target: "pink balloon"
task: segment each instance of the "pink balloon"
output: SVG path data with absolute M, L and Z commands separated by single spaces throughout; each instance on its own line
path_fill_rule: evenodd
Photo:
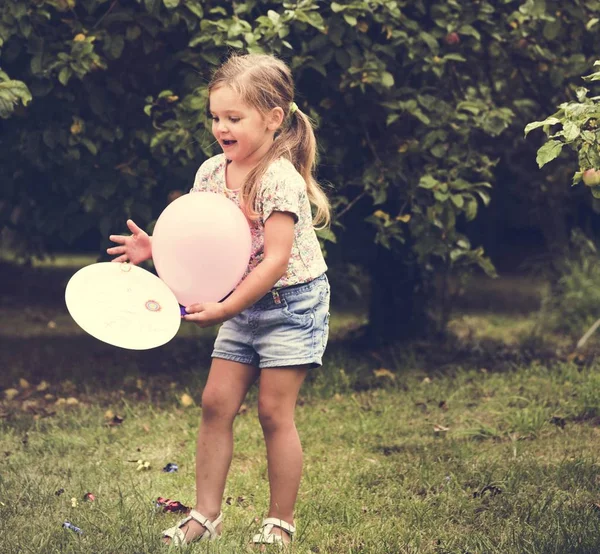
M 198 192 L 183 195 L 172 202 L 160 215 L 155 226 L 152 239 L 152 254 L 157 273 L 172 291 L 180 304 L 188 306 L 194 303 L 219 301 L 235 288 L 245 273 L 251 252 L 251 236 L 249 226 L 245 216 L 235 203 L 222 195 L 209 192 Z

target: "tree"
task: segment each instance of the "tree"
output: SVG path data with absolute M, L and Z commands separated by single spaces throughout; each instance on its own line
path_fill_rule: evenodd
M 448 295 L 434 295 L 437 274 L 442 282 L 478 268 L 493 276 L 493 264 L 465 230 L 490 201 L 498 162 L 516 173 L 518 152 L 524 148 L 521 129 L 561 92 L 587 57 L 579 53 L 596 48 L 594 12 L 600 2 L 571 0 L 568 4 L 539 0 L 491 2 L 355 0 L 326 3 L 310 0 L 275 2 L 256 0 L 226 3 L 203 0 L 39 0 L 31 4 L 21 0 L 7 0 L 0 9 L 1 62 L 7 73 L 28 86 L 34 99 L 26 108 L 19 104 L 0 135 L 0 174 L 8 186 L 1 191 L 0 224 L 26 234 L 28 253 L 42 252 L 56 236 L 69 242 L 96 227 L 104 237 L 130 215 L 147 225 L 160 213 L 169 189 L 186 189 L 199 162 L 214 153 L 204 112 L 210 71 L 232 50 L 270 52 L 288 60 L 296 76 L 299 106 L 316 120 L 321 148 L 320 180 L 333 183 L 330 193 L 337 216 L 332 232 L 320 235 L 342 259 L 353 259 L 368 268 L 375 281 L 371 325 L 383 340 L 421 330 L 433 301 L 438 329 L 443 329 L 450 310 Z M 531 170 L 524 165 L 517 185 L 531 177 Z M 27 221 L 14 219 L 15 208 L 27 214 Z

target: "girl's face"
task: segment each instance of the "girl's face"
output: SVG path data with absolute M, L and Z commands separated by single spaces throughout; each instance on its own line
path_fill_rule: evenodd
M 211 91 L 209 99 L 210 113 L 212 117 L 212 132 L 225 154 L 227 159 L 242 165 L 249 164 L 256 164 L 266 153 L 272 144 L 275 132 L 281 123 L 280 117 L 274 117 L 273 113 L 265 117 L 256 109 L 243 102 L 238 93 L 228 86 L 221 86 Z M 279 108 L 275 108 L 274 112 L 278 110 L 283 111 Z

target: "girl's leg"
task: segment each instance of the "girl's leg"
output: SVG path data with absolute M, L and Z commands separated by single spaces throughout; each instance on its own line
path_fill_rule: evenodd
M 197 441 L 196 464 L 196 491 L 197 497 L 195 509 L 212 521 L 220 514 L 227 474 L 230 466 L 233 450 L 233 422 L 245 397 L 248 390 L 260 374 L 256 367 L 218 358 L 213 358 L 207 382 L 202 395 L 202 417 Z M 190 542 L 206 530 L 193 519 L 181 528 L 186 535 L 186 542 Z
M 294 522 L 294 510 L 302 472 L 302 448 L 295 424 L 294 417 L 295 407 L 299 391 L 308 371 L 308 366 L 290 368 L 263 369 L 260 376 L 258 410 L 260 422 L 263 430 L 267 452 L 268 473 L 270 488 L 270 504 L 268 516 L 282 519 L 290 524 Z M 286 543 L 290 540 L 286 533 L 275 527 L 272 532 L 282 535 Z

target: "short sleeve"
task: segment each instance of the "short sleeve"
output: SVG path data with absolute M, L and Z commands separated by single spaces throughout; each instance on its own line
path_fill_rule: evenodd
M 214 177 L 220 166 L 220 156 L 215 156 L 203 162 L 197 171 L 192 188 L 190 189 L 190 193 L 197 192 L 217 192 L 218 188 L 218 184 L 215 181 Z
M 288 212 L 294 215 L 295 221 L 299 219 L 301 207 L 301 199 L 306 187 L 303 178 L 294 169 L 294 172 L 275 172 L 267 177 L 261 190 L 259 207 L 263 223 L 267 220 L 273 212 L 277 211 L 282 212 Z

